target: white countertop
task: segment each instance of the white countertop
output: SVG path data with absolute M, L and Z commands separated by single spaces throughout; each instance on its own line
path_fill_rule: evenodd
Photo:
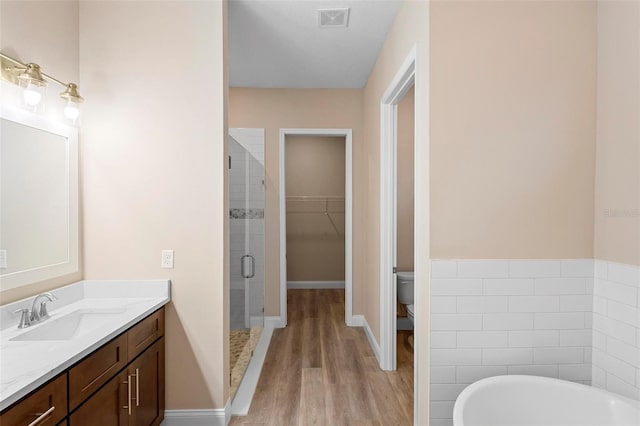
M 65 370 L 69 367 L 170 301 L 170 282 L 166 279 L 152 281 L 82 281 L 51 291 L 59 300 L 48 303 L 50 318 L 26 328 L 17 329 L 21 314 L 13 314 L 16 309 L 31 307 L 33 297 L 2 306 L 0 306 L 0 412 L 9 406 Z M 109 321 L 92 328 L 84 334 L 65 340 L 16 341 L 11 339 L 32 331 L 77 310 L 112 310 Z

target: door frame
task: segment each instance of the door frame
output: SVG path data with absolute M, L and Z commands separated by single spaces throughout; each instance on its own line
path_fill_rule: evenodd
M 281 128 L 279 135 L 279 184 L 280 204 L 279 208 L 280 226 L 280 323 L 283 327 L 287 325 L 287 274 L 286 251 L 286 211 L 285 140 L 287 135 L 306 136 L 320 136 L 345 137 L 345 321 L 348 326 L 354 325 L 352 309 L 353 261 L 353 224 L 352 220 L 353 200 L 352 129 L 293 128 Z
M 383 370 L 391 371 L 397 369 L 397 300 L 396 277 L 394 269 L 397 265 L 397 161 L 397 105 L 409 89 L 414 86 L 418 89 L 416 78 L 417 72 L 417 48 L 414 46 L 381 98 L 380 107 L 381 116 L 380 145 L 380 288 L 380 365 Z M 416 309 L 414 317 L 414 371 L 417 371 L 417 336 L 421 335 L 419 331 L 419 323 L 416 319 L 418 300 L 416 296 L 415 303 Z M 414 200 L 420 189 L 418 184 L 416 159 L 418 155 L 414 155 Z M 416 222 L 418 214 L 414 203 L 414 241 L 418 241 Z M 414 123 L 414 148 L 418 147 L 417 125 Z M 417 103 L 414 112 L 415 117 L 422 116 L 418 114 Z M 414 256 L 415 263 L 422 259 Z M 414 287 L 418 281 L 414 279 Z M 415 296 L 419 293 L 414 291 Z

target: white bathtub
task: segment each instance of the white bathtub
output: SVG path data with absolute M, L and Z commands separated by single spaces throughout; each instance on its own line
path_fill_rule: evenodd
M 512 375 L 492 377 L 478 381 L 467 387 L 459 396 L 454 404 L 453 426 L 640 426 L 640 403 L 604 390 L 562 380 L 541 377 Z

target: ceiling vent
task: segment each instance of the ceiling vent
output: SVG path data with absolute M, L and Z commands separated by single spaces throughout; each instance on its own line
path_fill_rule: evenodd
M 320 28 L 345 28 L 348 26 L 349 14 L 350 8 L 333 8 L 331 9 L 318 9 L 318 24 Z

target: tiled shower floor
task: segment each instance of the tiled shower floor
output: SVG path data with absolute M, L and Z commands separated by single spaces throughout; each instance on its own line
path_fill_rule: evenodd
M 230 394 L 232 400 L 235 396 L 237 390 L 249 364 L 251 357 L 262 331 L 261 327 L 255 327 L 251 329 L 235 330 L 230 330 L 230 363 L 231 377 Z

